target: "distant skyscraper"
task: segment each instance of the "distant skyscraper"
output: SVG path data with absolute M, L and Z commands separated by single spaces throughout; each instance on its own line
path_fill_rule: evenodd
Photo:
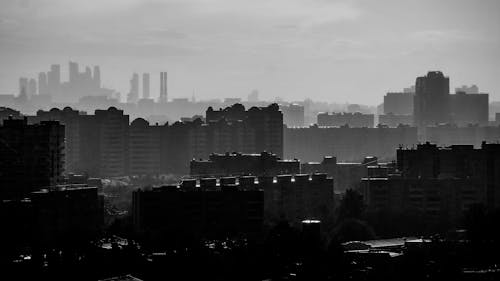
M 51 69 L 48 73 L 48 90 L 50 95 L 56 95 L 59 90 L 61 81 L 60 74 L 60 65 L 56 64 L 52 65 L 51 64 Z
M 49 94 L 48 87 L 47 74 L 44 72 L 40 72 L 38 76 L 38 94 L 41 95 L 47 95 Z
M 431 71 L 425 76 L 416 78 L 414 105 L 414 116 L 415 124 L 419 129 L 423 129 L 427 126 L 439 123 L 447 123 L 451 121 L 449 86 L 449 78 L 444 76 L 442 72 L 438 71 Z
M 168 101 L 167 88 L 167 72 L 161 72 L 160 75 L 160 97 L 159 101 L 162 102 L 166 102 Z
M 23 96 L 23 97 L 27 96 L 28 92 L 28 78 L 22 77 L 19 80 L 19 96 Z
M 248 100 L 250 102 L 258 102 L 259 100 L 259 91 L 255 89 L 248 95 L 247 101 Z
M 131 80 L 130 81 L 130 91 L 127 98 L 127 102 L 130 103 L 135 103 L 138 101 L 139 95 L 139 77 L 137 73 L 134 73 Z
M 79 68 L 78 63 L 69 61 L 69 82 L 73 84 L 74 83 L 78 80 Z
M 30 79 L 28 84 L 28 88 L 27 95 L 28 93 L 28 98 L 30 98 L 35 95 L 36 95 L 37 91 L 37 84 L 36 80 L 32 78 L 33 79 Z
M 91 68 L 87 66 L 85 70 L 84 76 L 84 80 L 87 81 L 91 81 L 93 79 L 92 75 Z
M 142 83 L 143 89 L 143 98 L 145 99 L 149 99 L 150 97 L 150 74 L 148 73 L 143 73 L 143 85 Z
M 98 88 L 102 87 L 101 86 L 100 68 L 99 66 L 94 66 L 93 78 L 95 86 Z

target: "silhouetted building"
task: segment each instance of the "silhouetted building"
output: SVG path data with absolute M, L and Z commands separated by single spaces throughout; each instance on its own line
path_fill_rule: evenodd
M 419 145 L 415 149 L 397 149 L 397 173 L 388 174 L 388 176 L 377 176 L 364 178 L 362 182 L 362 191 L 369 210 L 390 210 L 395 211 L 414 210 L 434 222 L 454 224 L 471 205 L 481 204 L 490 209 L 500 206 L 500 164 L 498 160 L 500 155 L 500 144 L 483 144 L 480 149 L 476 149 L 471 145 L 456 145 L 443 148 L 428 143 Z
M 282 220 L 287 220 L 290 224 L 298 227 L 304 219 L 314 219 L 326 222 L 333 220 L 334 204 L 334 180 L 325 174 L 298 174 L 294 176 L 288 175 L 280 175 L 275 178 L 262 176 L 258 180 L 259 188 L 264 189 L 264 202 L 265 222 L 272 225 Z
M 56 64 L 52 64 L 54 65 L 51 65 L 51 68 L 47 75 L 48 79 L 48 89 L 49 95 L 54 96 L 58 95 L 60 91 L 61 83 L 60 69 L 60 65 Z
M 425 76 L 416 78 L 415 88 L 416 86 L 416 91 L 414 99 L 414 124 L 425 134 L 424 130 L 426 126 L 451 122 L 451 113 L 449 87 L 449 78 L 444 76 L 442 72 L 436 71 L 431 71 Z
M 334 205 L 333 180 L 324 174 L 317 174 L 309 175 L 299 174 L 294 176 L 284 175 L 276 177 L 262 176 L 258 178 L 251 176 L 235 178 L 231 177 L 219 178 L 202 178 L 198 180 L 184 180 L 180 186 L 175 185 L 156 187 L 148 191 L 137 190 L 133 193 L 133 218 L 135 230 L 156 240 L 169 237 L 172 241 L 179 239 L 207 237 L 227 237 L 238 233 L 253 237 L 258 237 L 262 230 L 263 224 L 272 225 L 285 219 L 294 226 L 300 226 L 304 219 L 315 219 L 330 222 L 333 218 Z
M 19 119 L 21 116 L 20 112 L 11 108 L 5 107 L 0 107 L 0 124 L 1 126 L 3 124 L 3 120 L 8 119 L 11 117 L 14 119 Z
M 113 107 L 112 107 L 107 110 L 95 110 L 95 120 L 97 125 L 98 135 L 98 150 L 94 152 L 94 156 L 99 155 L 98 163 L 99 173 L 95 176 L 123 176 L 127 174 L 128 170 L 128 142 L 129 116 L 123 114 L 123 110 L 119 110 Z
M 96 88 L 100 89 L 101 87 L 101 82 L 100 67 L 98 66 L 94 66 L 93 75 L 93 80 Z
M 127 102 L 130 103 L 137 103 L 137 102 L 139 98 L 139 77 L 137 73 L 134 73 L 131 80 L 130 81 L 130 89 L 129 93 L 127 97 Z
M 417 143 L 417 130 L 415 127 L 403 126 L 399 126 L 395 128 L 391 128 L 384 126 L 380 126 L 373 128 L 325 127 L 311 126 L 306 128 L 284 128 L 284 147 L 286 159 L 298 159 L 302 162 L 310 162 L 321 161 L 325 155 L 334 155 L 338 161 L 345 162 L 359 162 L 367 155 L 373 155 L 384 161 L 395 159 L 395 150 L 401 145 L 411 145 Z
M 29 79 L 27 91 L 27 95 L 28 99 L 30 99 L 34 96 L 37 95 L 38 90 L 37 85 L 37 83 L 35 79 Z
M 50 95 L 49 94 L 49 88 L 48 84 L 47 75 L 45 72 L 40 72 L 38 76 L 38 94 L 44 96 Z
M 160 103 L 164 103 L 168 102 L 167 82 L 167 72 L 160 72 L 160 92 L 159 101 Z
M 465 126 L 471 124 L 478 124 L 482 126 L 488 125 L 489 111 L 489 94 L 470 94 L 463 92 L 458 92 L 455 94 L 450 96 L 450 104 L 452 115 L 453 123 L 459 126 Z
M 136 119 L 130 124 L 128 142 L 128 151 L 129 155 L 128 172 L 129 175 L 158 175 L 160 172 L 160 160 L 161 152 L 160 154 L 161 144 L 160 139 L 162 126 L 150 126 L 148 122 L 141 118 Z
M 99 232 L 103 221 L 103 201 L 98 195 L 97 188 L 84 185 L 60 185 L 53 186 L 31 193 L 31 200 L 35 216 L 34 220 L 35 224 L 33 229 L 36 245 L 40 247 L 53 248 L 61 248 L 69 245 L 73 246 L 86 244 L 98 237 Z
M 492 142 L 496 142 L 500 141 L 500 127 L 496 126 L 487 126 L 471 125 L 460 127 L 456 125 L 444 124 L 440 125 L 427 127 L 426 130 L 427 134 L 425 140 L 436 144 L 440 146 L 459 145 L 473 145 L 478 148 L 480 147 L 483 141 Z
M 142 79 L 143 83 L 142 84 L 143 88 L 142 89 L 142 98 L 145 99 L 149 99 L 150 97 L 150 74 L 148 73 L 143 73 Z
M 478 86 L 474 85 L 469 86 L 465 85 L 462 86 L 454 89 L 456 93 L 461 92 L 468 94 L 477 94 L 479 93 L 479 89 Z
M 18 91 L 19 96 L 26 98 L 27 98 L 28 92 L 28 78 L 22 77 L 19 80 L 19 93 Z
M 208 160 L 191 160 L 190 167 L 190 175 L 195 177 L 206 176 L 252 175 L 257 176 L 266 175 L 271 176 L 283 174 L 300 174 L 300 162 L 297 160 L 281 160 L 276 155 L 265 152 L 260 153 L 262 154 L 243 154 L 237 153 L 215 154 L 211 154 Z
M 27 116 L 29 124 L 35 124 L 44 121 L 58 121 L 63 124 L 65 129 L 64 138 L 64 170 L 67 172 L 79 172 L 83 169 L 78 165 L 80 165 L 81 150 L 80 152 L 81 142 L 80 117 L 81 113 L 66 106 L 63 110 L 61 110 L 54 108 L 49 111 L 38 110 L 36 116 Z
M 258 153 L 265 151 L 273 153 L 281 158 L 283 155 L 283 116 L 277 104 L 272 104 L 266 107 L 253 107 L 246 111 L 244 106 L 239 103 L 234 105 L 217 111 L 209 107 L 206 112 L 206 122 L 214 129 L 209 131 L 214 133 L 213 137 L 220 140 L 212 143 L 219 146 L 208 149 L 209 153 L 222 153 L 236 151 L 246 153 Z M 227 145 L 221 145 L 221 142 L 227 142 Z
M 280 109 L 283 114 L 283 123 L 288 126 L 291 127 L 300 127 L 304 126 L 304 106 L 303 106 L 296 104 L 291 104 L 287 105 L 279 105 Z
M 39 124 L 29 125 L 26 118 L 16 120 L 12 119 L 4 120 L 3 124 L 0 128 L 0 197 L 4 198 L 15 197 L 22 197 L 42 187 L 56 184 L 61 180 L 64 164 L 63 154 L 64 144 L 64 126 L 55 121 L 44 121 Z
M 69 81 L 63 82 L 61 80 L 61 67 L 57 64 L 51 65 L 51 69 L 46 74 L 43 72 L 39 73 L 39 94 L 47 100 L 46 96 L 50 96 L 48 104 L 52 101 L 59 103 L 76 103 L 80 98 L 88 96 L 99 96 L 112 97 L 110 96 L 116 93 L 112 90 L 101 87 L 101 75 L 99 66 L 94 66 L 93 73 L 90 67 L 85 67 L 85 71 L 80 72 L 78 63 L 70 61 L 68 65 L 69 67 Z
M 387 167 L 387 164 L 378 163 L 378 159 L 375 157 L 365 157 L 363 161 L 358 163 L 338 162 L 335 157 L 325 156 L 322 162 L 307 162 L 301 164 L 301 173 L 311 174 L 314 173 L 324 173 L 333 178 L 335 185 L 335 191 L 339 192 L 343 192 L 348 189 L 355 189 L 359 188 L 361 179 L 368 176 L 370 171 L 374 171 L 376 169 L 384 169 L 381 167 Z
M 153 241 L 158 242 L 162 240 L 172 243 L 182 240 L 186 240 L 198 238 L 223 238 L 238 234 L 245 234 L 249 239 L 259 235 L 262 229 L 263 213 L 263 192 L 255 186 L 246 187 L 238 184 L 216 184 L 216 179 L 202 179 L 198 186 L 194 180 L 186 180 L 180 186 L 174 185 L 155 187 L 149 191 L 138 190 L 133 193 L 133 218 L 134 228 L 137 232 L 147 236 Z
M 359 112 L 354 113 L 331 113 L 333 114 L 325 113 L 319 113 L 317 116 L 317 122 L 318 126 L 323 127 L 339 127 L 347 125 L 347 126 L 357 128 L 362 128 L 364 127 L 369 128 L 373 128 L 374 124 L 374 114 L 363 114 Z
M 384 97 L 384 114 L 405 115 L 413 115 L 414 99 L 414 92 L 405 92 L 401 93 L 395 92 L 388 92 Z
M 400 125 L 412 125 L 414 121 L 413 120 L 413 115 L 397 115 L 392 113 L 388 113 L 388 114 L 379 115 L 378 117 L 379 119 L 378 123 L 382 125 L 385 125 L 391 127 L 396 127 Z
M 65 155 L 67 172 L 84 173 L 97 177 L 110 177 L 130 175 L 148 175 L 173 173 L 178 174 L 189 174 L 189 162 L 193 159 L 208 158 L 211 153 L 239 152 L 244 153 L 260 153 L 264 151 L 282 153 L 283 149 L 282 128 L 282 116 L 276 104 L 265 108 L 253 108 L 246 112 L 244 108 L 235 111 L 242 116 L 237 118 L 221 115 L 219 119 L 204 123 L 204 118 L 190 118 L 184 121 L 160 126 L 156 125 L 152 126 L 143 119 L 138 119 L 129 125 L 129 115 L 124 115 L 122 110 L 111 107 L 107 110 L 96 110 L 94 115 L 87 115 L 83 112 L 76 111 L 68 107 L 61 110 L 55 108 L 49 111 L 38 111 L 36 116 L 29 116 L 30 124 L 45 120 L 57 120 L 66 125 L 66 148 Z M 207 116 L 212 116 L 213 111 L 208 110 Z

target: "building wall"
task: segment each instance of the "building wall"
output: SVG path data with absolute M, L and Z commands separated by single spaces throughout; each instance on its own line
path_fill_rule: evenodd
M 400 124 L 405 125 L 412 125 L 414 121 L 413 120 L 413 115 L 397 115 L 390 113 L 389 114 L 379 115 L 378 118 L 379 118 L 378 123 L 384 125 L 386 125 L 390 127 L 398 127 Z
M 31 199 L 35 216 L 34 221 L 34 236 L 38 246 L 49 247 L 62 247 L 65 245 L 75 245 L 79 243 L 87 243 L 98 236 L 103 219 L 103 201 L 99 199 L 98 192 L 96 187 L 81 186 L 60 186 L 31 193 Z
M 428 143 L 419 145 L 415 149 L 398 149 L 397 174 L 381 177 L 364 178 L 360 186 L 367 205 L 370 210 L 388 209 L 395 211 L 416 210 L 425 216 L 433 219 L 457 223 L 465 211 L 475 204 L 481 204 L 490 209 L 498 208 L 500 204 L 500 162 L 498 158 L 500 154 L 500 144 L 483 144 L 480 149 L 476 149 L 471 145 L 459 145 L 443 148 Z
M 207 183 L 187 189 L 183 187 L 173 186 L 159 187 L 149 191 L 136 191 L 133 195 L 133 214 L 134 226 L 137 232 L 150 236 L 154 240 L 162 240 L 161 236 L 168 237 L 173 242 L 179 239 L 206 237 L 225 237 L 241 233 L 251 236 L 258 235 L 262 229 L 263 209 L 263 192 L 257 189 L 247 190 L 238 189 L 235 185 L 226 185 L 216 190 L 213 182 L 213 188 L 203 185 L 212 185 L 211 181 Z
M 29 125 L 26 118 L 16 120 L 12 119 L 8 120 L 4 120 L 4 124 L 0 128 L 0 194 L 2 198 L 25 196 L 27 194 L 32 191 L 42 187 L 56 184 L 62 180 L 62 174 L 64 171 L 64 160 L 63 156 L 64 144 L 64 126 L 56 121 L 44 121 L 38 124 L 33 125 Z
M 489 118 L 489 94 L 468 94 L 461 92 L 459 92 L 453 95 L 450 95 L 450 103 L 452 115 L 453 123 L 459 126 L 466 126 L 470 124 L 477 124 L 483 126 L 487 126 Z
M 405 115 L 413 115 L 414 97 L 414 93 L 387 93 L 384 97 L 384 114 Z
M 347 126 L 357 128 L 362 128 L 364 127 L 369 128 L 373 128 L 374 124 L 374 114 L 364 114 L 357 112 L 355 113 L 331 113 L 333 114 L 325 113 L 319 113 L 317 116 L 317 122 L 318 126 L 327 127 L 339 127 L 347 125 Z
M 128 146 L 129 151 L 128 164 L 128 175 L 158 175 L 160 172 L 160 129 L 163 127 L 157 126 L 150 126 L 148 122 L 143 119 L 136 119 L 131 124 L 129 129 Z
M 379 128 L 335 128 L 333 127 L 323 128 L 316 126 L 312 126 L 307 128 L 285 128 L 284 144 L 285 152 L 285 158 L 290 159 L 298 159 L 302 162 L 310 162 L 321 161 L 325 155 L 332 155 L 336 157 L 338 161 L 347 162 L 361 162 L 365 156 L 376 156 L 381 160 L 390 160 L 395 159 L 395 151 L 401 145 L 406 146 L 410 146 L 417 143 L 417 131 L 415 127 L 402 126 L 397 128 L 377 127 Z
M 262 154 L 245 154 L 237 153 L 211 154 L 207 160 L 200 160 L 192 159 L 190 165 L 190 175 L 195 177 L 202 176 L 213 176 L 236 175 L 252 175 L 256 176 L 263 175 L 296 174 L 300 173 L 300 162 L 297 160 L 280 160 L 276 155 L 265 152 L 260 153 Z

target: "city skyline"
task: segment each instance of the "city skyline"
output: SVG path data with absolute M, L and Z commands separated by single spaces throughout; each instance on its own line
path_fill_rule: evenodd
M 42 1 L 8 1 L 0 6 L 0 57 L 4 63 L 0 70 L 1 94 L 16 93 L 18 77 L 34 77 L 52 63 L 64 64 L 71 60 L 87 65 L 100 65 L 103 73 L 103 86 L 113 88 L 126 97 L 131 73 L 152 73 L 151 97 L 157 98 L 160 91 L 156 76 L 162 71 L 169 72 L 169 97 L 191 97 L 194 90 L 198 99 L 245 97 L 254 89 L 258 89 L 262 99 L 271 100 L 278 96 L 288 100 L 302 100 L 307 97 L 328 102 L 377 104 L 386 92 L 398 91 L 414 83 L 414 77 L 430 70 L 441 70 L 451 78 L 451 89 L 464 85 L 477 84 L 483 92 L 491 93 L 491 101 L 500 100 L 500 87 L 496 80 L 500 71 L 498 48 L 500 44 L 499 29 L 499 4 L 495 1 L 453 1 L 400 3 L 400 1 L 384 1 L 376 4 L 365 1 L 260 1 L 247 2 L 243 1 L 141 1 L 137 0 L 96 2 L 46 0 Z M 66 70 L 62 70 L 62 77 L 66 76 Z

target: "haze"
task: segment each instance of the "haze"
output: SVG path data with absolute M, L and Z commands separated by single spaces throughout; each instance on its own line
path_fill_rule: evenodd
M 152 72 L 152 97 L 159 96 L 159 71 L 169 71 L 169 93 L 171 97 L 191 97 L 194 90 L 197 99 L 244 97 L 253 89 L 259 89 L 262 99 L 273 99 L 278 96 L 288 100 L 301 100 L 308 97 L 317 100 L 371 104 L 378 104 L 386 91 L 397 91 L 414 83 L 415 77 L 431 70 L 441 70 L 451 77 L 451 89 L 462 84 L 477 84 L 481 91 L 490 93 L 490 101 L 500 100 L 500 55 L 500 2 L 494 0 L 476 1 L 452 0 L 436 1 L 428 0 L 410 1 L 382 0 L 375 1 L 277 0 L 106 0 L 69 1 L 65 0 L 1 0 L 0 8 L 0 95 L 17 93 L 19 76 L 36 77 L 38 72 L 47 70 L 51 63 L 60 63 L 63 67 L 63 80 L 67 79 L 67 61 L 73 60 L 85 65 L 101 65 L 103 84 L 126 95 L 132 72 Z

